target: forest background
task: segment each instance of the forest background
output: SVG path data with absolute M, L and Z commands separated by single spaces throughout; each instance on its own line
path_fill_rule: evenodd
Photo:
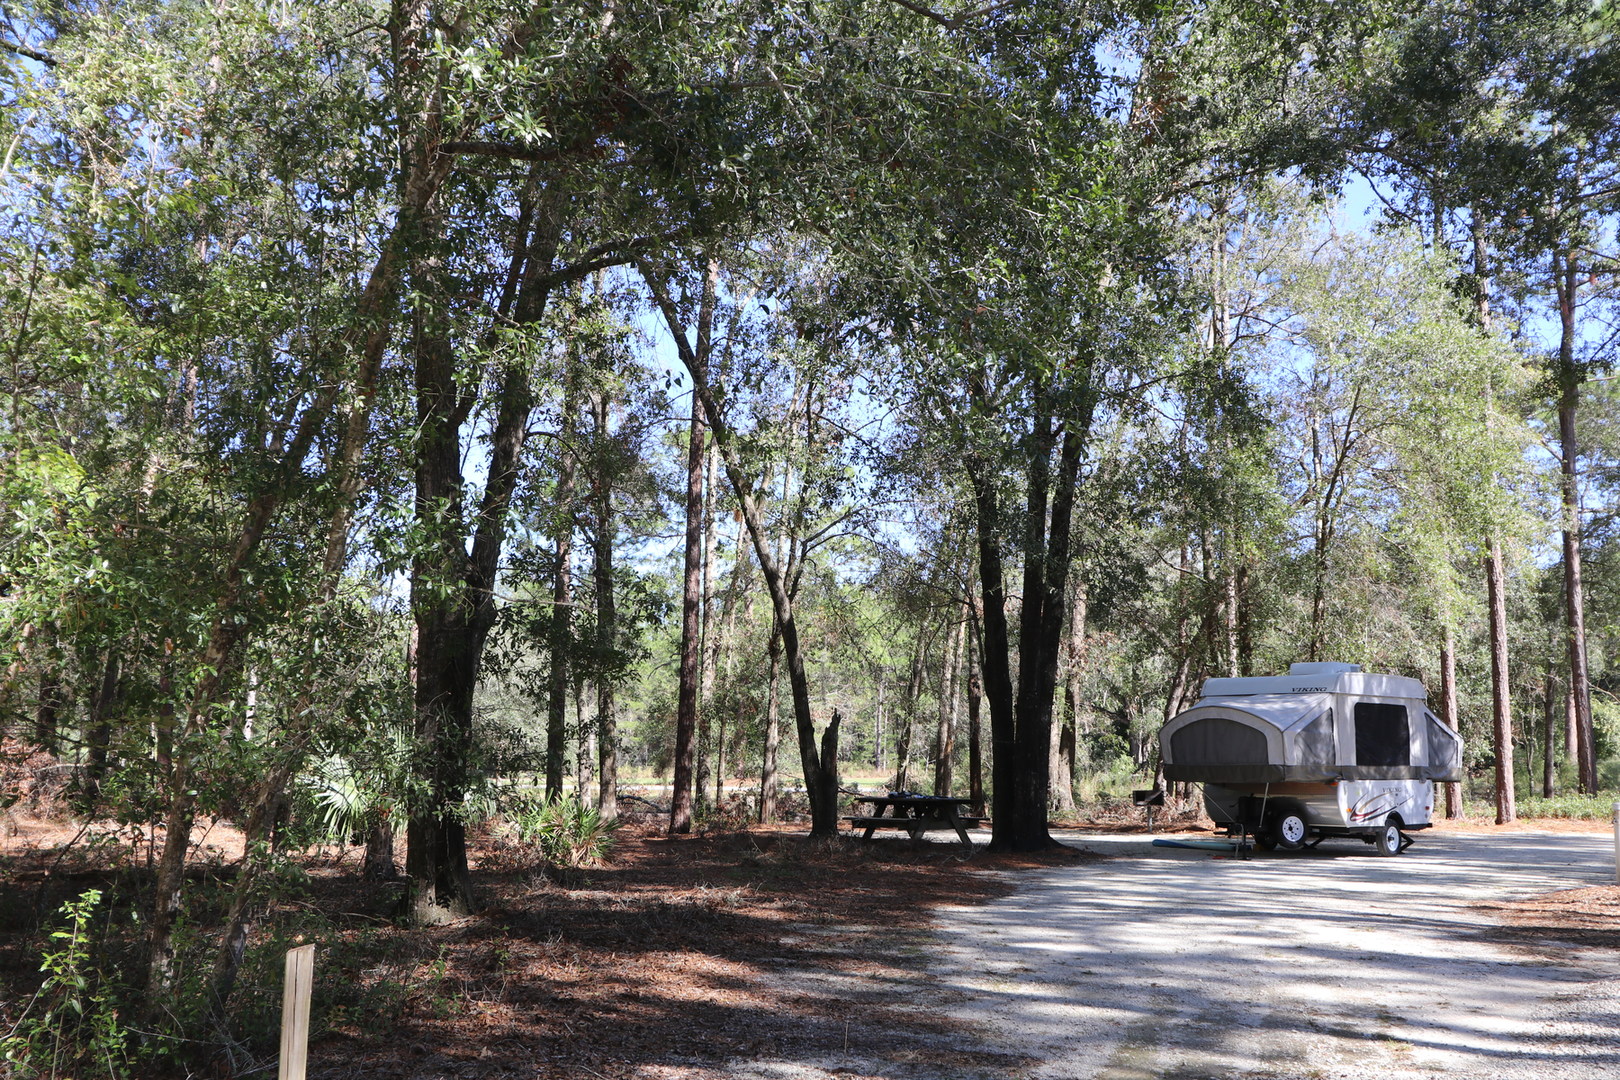
M 198 978 L 222 1016 L 285 853 L 326 836 L 367 840 L 367 874 L 388 881 L 403 832 L 408 917 L 429 924 L 476 908 L 467 831 L 497 816 L 551 835 L 606 835 L 628 795 L 658 803 L 669 832 L 805 814 L 817 839 L 837 833 L 841 784 L 967 793 L 989 805 L 997 850 L 1039 850 L 1050 817 L 1155 781 L 1155 732 L 1211 675 L 1270 674 L 1301 660 L 1340 660 L 1419 677 L 1465 740 L 1471 781 L 1448 792 L 1448 813 L 1480 800 L 1505 823 L 1519 800 L 1620 787 L 1619 540 L 1620 397 L 1614 391 L 1620 8 L 1599 2 L 926 4 L 887 0 L 828 3 L 35 2 L 0 4 L 0 666 L 0 727 L 8 753 L 90 819 L 116 821 L 145 839 L 139 948 L 123 959 L 126 983 L 161 1002 Z M 224 818 L 248 838 L 217 935 L 188 937 L 188 859 L 196 822 Z

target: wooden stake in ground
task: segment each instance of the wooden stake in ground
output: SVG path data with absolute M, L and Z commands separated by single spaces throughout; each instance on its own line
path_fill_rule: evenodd
M 286 955 L 278 1080 L 305 1080 L 315 946 L 310 944 L 290 950 Z

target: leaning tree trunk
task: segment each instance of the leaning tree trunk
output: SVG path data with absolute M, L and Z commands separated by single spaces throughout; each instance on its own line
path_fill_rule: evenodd
M 689 339 L 677 308 L 658 274 L 645 264 L 640 270 L 672 332 L 679 354 L 688 371 L 745 522 L 779 623 L 806 789 L 810 803 L 813 839 L 831 839 L 838 834 L 837 778 L 837 712 L 818 745 L 809 686 L 795 610 L 784 571 L 771 548 L 770 537 L 750 479 L 744 470 L 709 381 L 710 327 L 700 320 L 696 344 Z M 711 289 L 718 269 L 710 262 L 705 287 Z

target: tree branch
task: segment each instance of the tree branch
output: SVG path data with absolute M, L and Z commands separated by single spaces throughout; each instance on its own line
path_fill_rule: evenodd
M 441 153 L 498 157 L 508 159 L 541 162 L 558 161 L 562 155 L 560 148 L 543 149 L 519 144 L 482 140 L 455 140 L 441 143 L 438 148 Z
M 948 30 L 955 30 L 968 21 L 993 13 L 1001 9 L 1016 5 L 1021 0 L 1005 0 L 954 16 L 947 16 L 909 0 L 891 0 L 896 4 Z
M 49 67 L 58 67 L 60 62 L 48 54 L 17 43 L 0 40 L 0 49 L 37 61 Z

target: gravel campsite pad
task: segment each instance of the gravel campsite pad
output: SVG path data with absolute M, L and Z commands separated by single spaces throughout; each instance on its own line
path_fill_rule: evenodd
M 1312 851 L 1218 858 L 1207 851 L 1155 847 L 1139 835 L 1058 834 L 1105 859 L 1022 874 L 1016 892 L 984 904 L 940 909 L 925 976 L 904 994 L 919 1012 L 953 1014 L 972 1035 L 959 1045 L 1009 1055 L 998 1068 L 941 1055 L 924 1071 L 932 1077 L 1030 1077 L 1153 1080 L 1466 1077 L 1481 1080 L 1609 1080 L 1620 1075 L 1620 922 L 1612 906 L 1613 840 L 1604 832 L 1425 832 L 1405 855 L 1382 859 L 1360 841 L 1329 841 Z M 914 1065 L 856 1054 L 815 1064 L 743 1066 L 733 1076 L 921 1077 Z M 1588 909 L 1582 931 L 1541 925 L 1536 905 L 1517 903 L 1557 891 Z
M 1328 841 L 1313 851 L 1222 859 L 1203 851 L 1153 848 L 1142 837 L 1070 838 L 1070 842 L 1117 858 L 1073 870 L 1048 870 L 1029 877 L 1015 895 L 980 907 L 941 912 L 942 960 L 991 1040 L 1019 1046 L 1045 1063 L 1031 1075 L 1126 1080 L 1221 1077 L 1462 1077 L 1567 1080 L 1620 1076 L 1620 953 L 1528 937 L 1522 921 L 1506 932 L 1494 909 L 1504 901 L 1613 882 L 1613 841 L 1601 833 L 1430 833 L 1399 858 L 1382 858 L 1357 841 Z

